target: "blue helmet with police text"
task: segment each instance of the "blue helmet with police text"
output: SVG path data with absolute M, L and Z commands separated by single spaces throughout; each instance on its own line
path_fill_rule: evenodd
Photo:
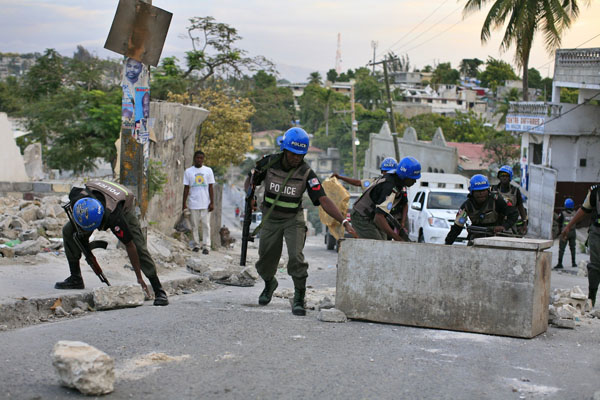
M 277 146 L 282 152 L 283 148 L 282 145 L 284 136 L 283 135 L 276 137 L 276 142 Z
M 308 135 L 304 130 L 300 128 L 294 127 L 285 132 L 282 143 L 282 150 L 287 150 L 293 153 L 298 154 L 306 154 L 308 150 L 309 146 L 309 139 Z
M 380 171 L 385 171 L 390 173 L 394 173 L 397 167 L 397 161 L 392 157 L 388 157 L 383 160 L 380 166 Z
M 571 198 L 567 198 L 564 203 L 564 207 L 567 209 L 573 209 L 574 207 L 574 202 Z
M 421 177 L 421 165 L 415 158 L 411 157 L 403 157 L 398 164 L 396 170 L 396 174 L 401 178 L 407 178 L 416 180 Z
M 469 188 L 470 192 L 484 190 L 491 188 L 488 180 L 486 176 L 479 174 L 475 174 L 470 180 L 469 184 Z
M 498 179 L 499 177 L 499 175 L 504 172 L 508 174 L 510 178 L 511 181 L 513 177 L 513 171 L 512 167 L 508 165 L 503 165 L 499 170 L 497 174 Z
M 76 201 L 73 207 L 73 216 L 76 223 L 85 231 L 92 231 L 100 227 L 104 213 L 104 207 L 96 198 L 86 197 Z

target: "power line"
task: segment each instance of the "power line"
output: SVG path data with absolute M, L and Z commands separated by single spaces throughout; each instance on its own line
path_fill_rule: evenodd
M 407 46 L 414 41 L 430 31 L 449 17 L 453 14 L 460 10 L 463 6 L 459 6 L 459 7 L 455 9 L 445 16 L 439 20 L 434 23 L 429 29 L 422 32 L 405 43 L 396 49 L 396 51 L 398 51 Z M 418 47 L 421 45 L 402 51 L 406 53 L 414 48 Z M 425 43 L 428 41 L 434 39 L 432 38 L 423 43 Z M 462 21 L 462 19 L 457 22 L 457 23 L 461 21 Z
M 405 51 L 406 52 L 413 50 L 429 42 L 450 30 L 460 23 L 469 18 L 471 16 L 467 16 L 469 17 L 459 19 L 458 21 L 443 31 L 439 33 L 424 41 L 417 45 L 412 47 Z
M 442 4 L 435 9 L 427 16 L 411 29 L 410 31 L 405 34 L 397 41 L 388 47 L 384 53 L 386 53 L 389 51 L 417 28 L 420 26 L 444 5 L 449 1 L 445 0 Z
M 598 93 L 590 98 L 585 100 L 581 103 L 576 105 L 576 106 L 562 114 L 555 117 L 547 121 L 545 121 L 533 127 L 526 131 L 520 133 L 528 133 L 555 120 L 563 117 L 569 113 L 584 105 L 588 103 L 596 97 L 600 95 L 600 91 Z
M 600 36 L 600 33 L 595 36 L 589 39 L 575 47 L 575 49 L 579 48 L 585 44 Z M 555 59 L 555 56 L 553 56 L 551 60 L 542 65 L 541 64 L 538 68 L 537 66 L 536 69 L 540 69 L 544 67 L 549 64 L 553 63 Z

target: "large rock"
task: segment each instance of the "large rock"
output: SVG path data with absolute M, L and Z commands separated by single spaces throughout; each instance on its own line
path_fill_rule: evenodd
M 93 297 L 96 309 L 99 310 L 106 310 L 118 308 L 135 307 L 143 305 L 145 297 L 144 292 L 140 285 L 136 284 L 130 284 L 132 285 L 111 286 L 96 288 L 93 291 Z
M 324 309 L 320 310 L 316 318 L 321 321 L 326 322 L 343 323 L 347 322 L 347 318 L 345 314 L 341 311 L 337 309 L 334 308 L 330 309 Z
M 18 216 L 22 218 L 24 221 L 29 222 L 36 220 L 38 218 L 37 214 L 40 208 L 34 205 L 31 205 L 19 211 Z
M 61 385 L 79 390 L 82 394 L 96 396 L 111 393 L 114 389 L 115 374 L 114 373 L 114 360 L 105 353 L 83 342 L 75 341 L 60 341 L 54 346 L 53 355 L 53 364 L 58 374 Z
M 15 255 L 19 256 L 28 255 L 34 255 L 42 251 L 42 249 L 47 247 L 51 244 L 48 240 L 43 237 L 39 237 L 35 240 L 29 240 L 14 246 Z

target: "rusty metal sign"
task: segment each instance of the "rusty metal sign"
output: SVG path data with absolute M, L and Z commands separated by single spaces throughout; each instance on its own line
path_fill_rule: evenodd
M 108 37 L 105 44 L 104 48 L 134 59 L 148 65 L 157 66 L 172 17 L 172 13 L 138 0 L 120 0 L 117 9 Z

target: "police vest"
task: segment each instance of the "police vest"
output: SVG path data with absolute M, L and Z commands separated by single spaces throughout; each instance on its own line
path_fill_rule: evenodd
M 288 179 L 284 187 L 283 183 L 290 172 L 281 170 L 283 169 L 271 167 L 267 171 L 264 183 L 265 192 L 262 207 L 262 212 L 266 213 L 271 206 L 275 206 L 270 216 L 281 217 L 287 217 L 298 212 L 302 207 L 302 198 L 303 194 L 306 189 L 306 183 L 311 169 L 305 162 L 301 166 L 296 169 Z M 275 199 L 279 193 L 280 193 L 277 203 Z
M 131 192 L 123 186 L 109 181 L 101 180 L 103 181 L 94 181 L 86 183 L 85 186 L 90 192 L 95 191 L 99 192 L 105 197 L 105 208 L 110 212 L 114 211 L 120 203 L 123 203 L 123 210 L 128 211 L 132 209 L 134 204 L 135 198 Z
M 571 210 L 564 210 L 561 212 L 563 219 L 563 226 L 566 226 L 573 218 L 575 214 L 575 212 Z
M 600 227 L 600 185 L 596 185 L 592 187 L 592 190 L 596 189 L 596 211 L 595 209 L 596 215 L 596 219 L 594 223 L 595 227 Z
M 508 206 L 516 206 L 517 204 L 517 189 L 514 185 L 509 185 L 509 191 L 507 192 L 502 192 L 500 188 L 501 184 L 498 184 L 498 185 L 494 187 L 496 192 L 500 194 L 504 199 Z
M 361 215 L 369 218 L 373 218 L 375 213 L 375 209 L 377 205 L 370 197 L 370 192 L 377 186 L 385 182 L 385 175 L 381 178 L 376 180 L 361 196 L 355 203 L 352 209 L 356 211 Z M 393 208 L 402 200 L 402 196 L 399 196 L 400 190 L 395 187 L 393 191 L 395 198 L 392 205 L 388 210 L 389 211 Z
M 488 198 L 482 208 L 477 209 L 472 199 L 468 199 L 466 206 L 466 210 L 467 214 L 471 221 L 472 225 L 485 227 L 490 226 L 494 226 L 498 225 L 499 218 L 499 214 L 496 210 L 496 201 L 497 197 L 492 194 Z

